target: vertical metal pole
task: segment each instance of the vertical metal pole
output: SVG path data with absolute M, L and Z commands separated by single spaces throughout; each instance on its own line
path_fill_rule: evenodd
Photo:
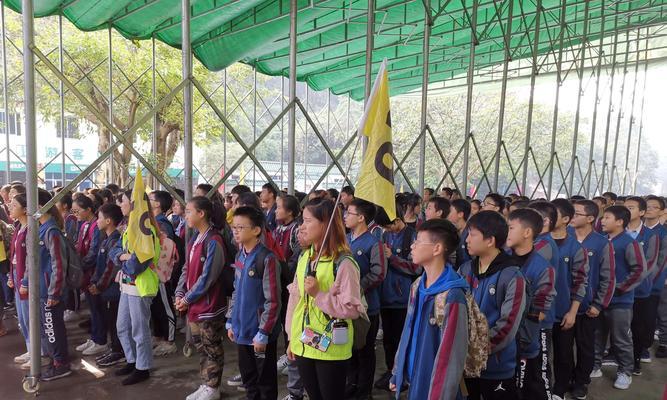
M 621 188 L 621 192 L 625 193 L 626 182 L 629 171 L 628 164 L 629 164 L 630 148 L 631 141 L 634 122 L 634 110 L 638 77 L 640 58 L 640 34 L 641 30 L 639 28 L 637 31 L 637 45 L 635 62 L 634 75 L 634 80 L 631 99 L 631 103 L 630 116 L 628 130 L 626 151 L 623 178 L 623 182 Z M 620 184 L 620 177 L 619 182 Z
M 253 70 L 253 144 L 256 140 L 257 128 L 257 71 L 255 67 Z M 254 192 L 256 189 L 256 171 L 257 167 L 255 165 L 253 168 L 253 183 L 252 187 Z M 257 155 L 254 149 L 253 150 L 253 155 Z
M 367 19 L 366 44 L 365 63 L 365 85 L 364 106 L 365 110 L 371 91 L 372 67 L 372 61 L 374 42 L 375 9 L 375 0 L 368 0 Z M 366 147 L 369 139 L 364 135 L 362 135 L 362 152 L 365 153 Z
M 223 172 L 221 176 L 227 171 L 227 128 L 223 123 Z M 225 67 L 223 74 L 224 81 L 223 100 L 223 112 L 226 117 L 228 117 L 227 112 L 227 70 Z
M 22 0 L 23 60 L 25 138 L 26 152 L 26 180 L 28 217 L 27 238 L 27 270 L 29 274 L 29 303 L 30 377 L 39 377 L 41 364 L 40 349 L 41 345 L 40 334 L 41 328 L 40 307 L 40 274 L 38 262 L 38 232 L 39 226 L 37 213 L 38 207 L 38 194 L 36 124 L 35 103 L 35 76 L 34 55 L 31 47 L 34 43 L 33 8 L 33 0 Z
M 509 64 L 511 58 L 510 43 L 512 30 L 513 14 L 513 7 L 514 1 L 508 1 L 508 16 L 504 39 L 504 45 L 505 55 L 503 65 L 502 81 L 500 102 L 499 111 L 499 119 L 498 132 L 496 144 L 494 177 L 493 182 L 493 191 L 498 192 L 500 162 L 501 152 L 501 147 L 503 135 L 506 98 Z
M 559 28 L 560 26 L 560 33 L 559 44 L 556 69 L 557 68 L 556 76 L 557 84 L 555 95 L 554 107 L 552 125 L 551 145 L 550 149 L 548 182 L 545 195 L 547 199 L 551 200 L 555 155 L 556 134 L 558 126 L 559 103 L 560 91 L 563 81 L 562 74 L 562 58 L 564 37 L 567 27 L 565 23 L 566 0 L 563 0 L 561 4 Z M 587 21 L 583 23 L 586 25 Z
M 330 111 L 331 99 L 331 91 L 327 91 L 327 108 L 326 131 L 326 140 L 331 143 L 330 119 L 331 109 Z M 325 165 L 328 166 L 330 161 L 329 158 L 328 153 L 325 152 Z M 325 185 L 328 189 L 329 185 L 329 174 L 327 173 L 325 180 Z
M 421 102 L 421 117 L 420 132 L 419 169 L 418 173 L 419 181 L 418 187 L 419 195 L 423 195 L 425 183 L 425 162 L 426 140 L 426 136 L 425 132 L 427 123 L 426 119 L 427 117 L 428 98 L 429 68 L 430 38 L 433 21 L 431 15 L 431 4 L 430 0 L 425 0 L 424 5 L 425 10 L 423 52 L 422 56 L 423 60 L 422 85 Z
M 617 29 L 618 23 L 618 15 L 616 14 L 614 20 L 614 39 L 611 70 L 609 98 L 607 113 L 605 136 L 600 182 L 599 186 L 601 190 L 604 190 L 605 175 L 607 163 L 607 158 L 609 134 L 611 122 L 612 103 L 613 103 L 614 86 L 618 43 L 618 33 Z M 614 11 L 618 12 L 618 6 L 616 6 Z
M 600 8 L 601 16 L 601 24 L 598 48 L 598 57 L 596 69 L 595 97 L 594 102 L 594 106 L 592 118 L 591 135 L 591 139 L 589 152 L 588 169 L 586 188 L 586 196 L 589 198 L 593 197 L 594 193 L 591 193 L 591 187 L 592 173 L 595 161 L 594 159 L 595 141 L 597 122 L 598 107 L 600 102 L 599 94 L 600 90 L 600 81 L 603 57 L 604 53 L 603 51 L 605 32 L 605 0 L 601 0 Z
M 192 199 L 193 187 L 193 153 L 192 122 L 192 61 L 190 35 L 190 0 L 182 0 L 182 20 L 181 24 L 182 32 L 182 72 L 183 78 L 188 80 L 183 90 L 184 122 L 184 151 L 185 191 L 186 200 Z
M 0 17 L 2 25 L 2 36 L 1 40 L 3 63 L 3 103 L 4 111 L 3 122 L 5 130 L 5 143 L 6 165 L 5 174 L 6 172 L 6 182 L 8 185 L 11 181 L 11 172 L 10 167 L 11 159 L 9 133 L 9 107 L 8 94 L 7 63 L 6 38 L 5 7 L 0 5 Z
M 569 190 L 570 196 L 574 195 L 574 177 L 575 171 L 574 164 L 578 157 L 577 153 L 580 116 L 580 108 L 583 95 L 582 91 L 583 83 L 583 78 L 585 71 L 585 52 L 588 41 L 588 29 L 589 7 L 589 2 L 585 2 L 583 33 L 580 56 L 580 64 L 578 72 L 578 81 L 577 102 L 574 126 L 572 152 L 572 162 L 570 168 L 571 173 L 569 177 Z
M 297 40 L 297 0 L 290 0 L 290 42 L 289 57 L 290 61 L 289 66 L 289 95 L 290 107 L 288 119 L 288 193 L 294 195 L 295 175 L 295 147 L 296 143 L 295 139 L 296 111 L 294 102 L 296 98 L 296 66 Z
M 64 83 L 59 79 L 59 90 L 60 112 L 60 121 L 61 143 L 61 172 L 62 186 L 66 186 L 66 150 L 65 131 L 64 98 Z M 64 73 L 64 52 L 63 43 L 62 20 L 62 15 L 59 15 L 58 20 L 58 32 L 59 36 L 58 40 L 59 50 L 59 70 Z
M 471 20 L 471 38 L 469 64 L 467 74 L 467 86 L 466 109 L 464 135 L 464 143 L 462 177 L 462 195 L 466 197 L 467 193 L 469 160 L 469 142 L 471 127 L 471 116 L 473 88 L 475 61 L 475 48 L 478 42 L 476 29 L 477 27 L 477 20 L 478 0 L 473 0 Z
M 640 120 L 638 137 L 637 151 L 635 163 L 635 168 L 633 181 L 632 186 L 632 193 L 636 193 L 636 188 L 639 165 L 641 144 L 643 129 L 643 120 L 645 99 L 646 89 L 646 84 L 648 76 L 648 48 L 649 32 L 649 28 L 646 28 L 646 35 L 644 55 L 644 67 L 642 97 L 640 109 L 640 113 L 639 120 Z
M 284 168 L 284 157 L 285 143 L 284 138 L 285 140 L 284 129 L 284 118 L 281 118 L 280 127 L 281 140 L 280 157 L 280 179 L 281 185 L 280 189 L 282 190 L 284 187 L 284 177 L 285 173 Z M 281 110 L 284 109 L 284 101 L 285 81 L 283 76 L 281 76 Z
M 528 108 L 527 124 L 523 162 L 523 169 L 521 193 L 524 194 L 526 193 L 528 167 L 529 159 L 529 151 L 531 147 L 531 140 L 532 122 L 534 103 L 534 97 L 536 77 L 538 72 L 538 67 L 537 63 L 540 35 L 540 18 L 542 10 L 542 1 L 538 0 L 536 5 L 534 38 L 532 52 L 532 68 L 530 86 L 530 94 Z
M 621 86 L 620 99 L 618 109 L 614 143 L 612 158 L 612 164 L 609 176 L 609 189 L 611 192 L 614 178 L 614 173 L 616 170 L 616 160 L 620 127 L 622 117 L 623 113 L 623 105 L 624 95 L 626 83 L 626 78 L 628 73 L 627 66 L 629 54 L 629 49 L 630 45 L 629 40 L 629 32 L 626 32 L 626 36 L 625 51 L 623 69 L 623 78 Z
M 156 44 L 155 37 L 152 37 L 151 41 L 152 47 L 151 61 L 152 77 L 152 85 L 151 89 L 152 103 L 153 108 L 157 102 L 156 77 Z M 154 157 L 158 157 L 158 143 L 157 139 L 158 135 L 158 113 L 156 113 L 153 118 L 152 136 L 151 141 L 152 152 Z M 159 182 L 154 176 L 152 180 L 153 182 L 152 187 L 157 189 Z M 169 167 L 166 164 L 165 169 Z
M 308 147 L 308 134 L 309 126 L 307 121 L 305 121 L 304 128 L 304 146 L 303 150 L 304 154 L 304 164 L 303 168 L 304 174 L 304 191 L 308 193 L 307 183 L 308 185 L 308 151 L 307 153 Z M 305 97 L 305 108 L 307 112 L 309 105 L 309 89 L 308 85 L 305 85 L 306 94 Z
M 108 87 L 109 121 L 112 126 L 114 125 L 113 112 L 113 105 L 114 101 L 113 96 L 113 57 L 112 34 L 111 24 L 109 24 L 108 31 L 108 75 L 109 85 Z M 115 182 L 114 163 L 113 153 L 109 160 L 110 170 L 110 176 L 105 177 L 108 181 L 105 183 Z M 113 134 L 109 130 L 109 145 L 113 145 L 114 139 Z M 158 154 L 155 151 L 154 154 Z

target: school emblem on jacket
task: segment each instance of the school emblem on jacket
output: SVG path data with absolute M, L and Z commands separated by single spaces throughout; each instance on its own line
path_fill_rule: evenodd
M 255 273 L 255 271 L 251 269 L 248 273 L 248 274 L 250 277 L 254 277 Z
M 588 254 L 589 257 L 591 257 L 595 254 L 591 251 L 589 251 Z
M 569 262 L 569 257 L 564 257 L 564 260 L 566 263 Z
M 361 256 L 363 254 L 362 250 L 358 250 L 357 253 L 357 255 Z
M 496 291 L 496 289 L 494 285 L 491 285 L 489 289 L 489 294 L 491 295 L 495 295 Z
M 401 253 L 401 249 L 399 248 L 400 249 L 396 249 L 397 254 L 398 253 Z

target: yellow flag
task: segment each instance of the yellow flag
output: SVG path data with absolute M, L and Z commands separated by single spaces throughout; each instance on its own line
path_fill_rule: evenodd
M 7 254 L 5 248 L 4 243 L 0 241 L 0 262 L 7 260 Z
M 388 76 L 386 69 L 386 58 L 382 64 L 378 73 L 359 128 L 360 132 L 369 138 L 368 145 L 365 152 L 358 181 L 355 190 L 355 197 L 361 198 L 384 208 L 387 215 L 392 221 L 396 218 L 394 181 L 393 176 L 393 154 L 389 95 Z
M 150 222 L 149 211 L 150 213 L 148 198 L 145 191 L 144 184 L 141 172 L 142 168 L 138 165 L 134 184 L 131 202 L 131 211 L 129 217 L 127 229 L 127 248 L 129 253 L 135 253 L 140 263 L 156 257 L 153 230 Z

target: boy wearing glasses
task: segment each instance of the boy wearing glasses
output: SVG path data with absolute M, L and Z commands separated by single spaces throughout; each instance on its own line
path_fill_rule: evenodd
M 350 230 L 346 237 L 354 258 L 360 269 L 360 285 L 368 304 L 367 313 L 371 323 L 366 340 L 366 345 L 361 350 L 353 350 L 351 362 L 351 368 L 348 368 L 348 379 L 346 393 L 346 398 L 352 398 L 367 399 L 371 394 L 375 372 L 376 359 L 375 352 L 375 339 L 379 328 L 380 310 L 380 294 L 379 287 L 385 278 L 387 265 L 382 242 L 370 233 L 368 229 L 368 223 L 374 219 L 376 211 L 375 207 L 372 203 L 355 197 L 349 204 L 344 219 L 345 227 Z
M 418 235 L 411 247 L 411 254 L 414 262 L 423 266 L 425 272 L 412 286 L 409 300 L 407 317 L 402 333 L 393 376 L 390 386 L 392 390 L 400 390 L 404 383 L 409 383 L 407 399 L 414 400 L 431 398 L 446 399 L 454 399 L 463 398 L 460 391 L 460 383 L 468 350 L 468 313 L 465 296 L 465 291 L 469 290 L 465 279 L 458 275 L 447 261 L 448 257 L 455 249 L 459 240 L 456 228 L 448 221 L 441 219 L 435 219 L 423 223 L 418 229 Z M 436 314 L 436 300 L 445 292 L 442 322 Z
M 593 371 L 595 339 L 598 317 L 602 311 L 608 307 L 613 296 L 615 285 L 615 273 L 614 250 L 607 238 L 595 231 L 594 226 L 598 216 L 598 207 L 596 203 L 590 200 L 579 200 L 574 203 L 575 212 L 570 225 L 574 230 L 574 235 L 585 251 L 588 258 L 589 268 L 587 289 L 586 294 L 580 305 L 580 310 L 584 314 L 578 314 L 574 329 L 577 356 L 572 374 L 573 387 L 571 394 L 576 400 L 582 400 L 586 398 L 591 377 L 597 377 L 603 375 L 599 369 Z
M 649 302 L 649 331 L 653 332 L 656 327 L 656 321 L 659 320 L 661 324 L 659 339 L 659 344 L 655 354 L 656 358 L 663 358 L 667 357 L 667 325 L 667 295 L 667 291 L 664 289 L 667 278 L 667 227 L 660 223 L 660 218 L 664 211 L 665 207 L 665 200 L 659 196 L 650 195 L 646 197 L 647 205 L 647 210 L 644 217 L 644 223 L 646 227 L 654 231 L 659 238 L 660 242 L 660 247 L 658 259 L 655 267 L 656 271 Z M 645 361 L 645 356 L 649 356 L 647 361 L 650 361 L 650 354 L 642 356 L 642 361 Z M 661 303 L 661 296 L 665 299 L 663 305 L 659 307 Z M 659 315 L 659 309 L 662 314 Z
M 274 254 L 261 243 L 261 235 L 265 228 L 265 215 L 259 209 L 243 206 L 235 210 L 232 227 L 234 238 L 239 247 L 235 265 L 235 279 L 230 311 L 231 318 L 226 324 L 228 338 L 237 344 L 240 371 L 243 385 L 246 389 L 248 398 L 259 399 L 277 399 L 277 340 L 281 331 L 279 320 L 281 303 L 280 272 L 280 265 Z

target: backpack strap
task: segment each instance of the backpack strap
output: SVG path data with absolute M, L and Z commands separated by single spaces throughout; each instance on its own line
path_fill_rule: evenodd
M 412 243 L 412 239 L 416 231 L 411 226 L 406 224 L 403 234 L 401 245 L 401 257 L 407 258 L 410 254 L 411 247 Z
M 265 246 L 261 246 L 254 260 L 254 266 L 256 273 L 257 278 L 263 278 L 264 271 L 265 267 L 265 260 L 268 255 L 272 253 L 270 249 Z

